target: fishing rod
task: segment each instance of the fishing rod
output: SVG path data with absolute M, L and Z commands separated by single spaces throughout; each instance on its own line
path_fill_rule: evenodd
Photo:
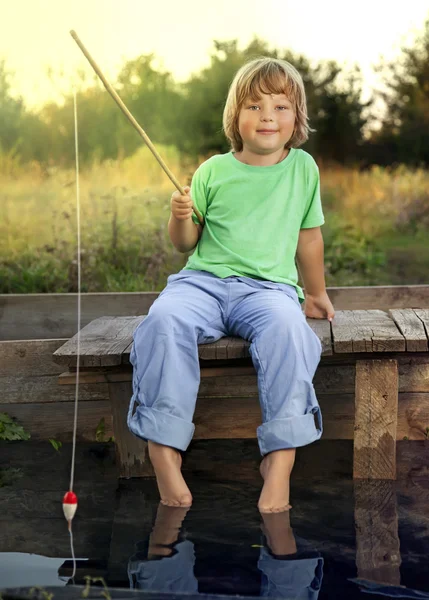
M 106 79 L 98 66 L 74 30 L 69 32 L 87 59 L 109 93 L 124 114 L 142 138 L 162 168 L 179 192 L 183 195 L 186 195 L 180 183 L 168 167 L 159 154 L 149 137 L 136 120 L 112 86 Z M 200 224 L 204 227 L 204 220 L 202 216 L 195 206 L 193 206 L 193 211 L 197 217 Z

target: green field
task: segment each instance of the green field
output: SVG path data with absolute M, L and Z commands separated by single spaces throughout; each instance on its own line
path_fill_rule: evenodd
M 388 285 L 428 283 L 429 263 L 429 172 L 422 170 L 411 170 L 401 167 L 394 170 L 375 168 L 364 173 L 348 169 L 321 167 L 322 197 L 326 219 L 324 228 L 326 279 L 328 285 Z M 186 256 L 176 252 L 169 240 L 166 227 L 169 213 L 169 200 L 174 187 L 146 148 L 141 148 L 136 155 L 123 161 L 111 161 L 93 166 L 81 173 L 82 291 L 94 292 L 159 290 L 164 286 L 167 276 L 184 266 Z M 76 196 L 74 171 L 43 169 L 36 163 L 15 172 L 0 175 L 0 293 L 73 292 L 77 290 L 76 239 Z M 193 169 L 182 164 L 175 148 L 161 148 L 161 154 L 184 185 L 189 182 Z

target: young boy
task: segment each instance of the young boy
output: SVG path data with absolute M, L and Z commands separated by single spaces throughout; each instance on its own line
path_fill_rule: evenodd
M 289 509 L 289 481 L 295 458 L 295 449 L 319 439 L 322 433 L 322 420 L 312 382 L 321 354 L 321 343 L 306 322 L 305 316 L 333 320 L 334 310 L 325 288 L 321 225 L 325 222 L 321 206 L 318 168 L 310 155 L 298 148 L 308 137 L 306 98 L 301 76 L 291 64 L 281 60 L 262 57 L 245 64 L 237 73 L 230 87 L 224 111 L 223 128 L 232 148 L 229 153 L 214 156 L 200 165 L 184 195 L 176 192 L 172 194 L 169 232 L 173 245 L 181 252 L 194 251 L 183 270 L 168 278 L 167 286 L 152 306 L 147 317 L 135 331 L 131 359 L 133 366 L 133 392 L 128 417 L 128 426 L 133 433 L 149 442 L 149 455 L 155 470 L 162 504 L 173 506 L 190 506 L 193 498 L 181 474 L 181 451 L 186 451 L 195 430 L 192 421 L 200 379 L 198 344 L 212 342 L 226 335 L 239 336 L 251 342 L 250 353 L 256 370 L 263 423 L 257 430 L 258 442 L 263 459 L 260 468 L 264 483 L 258 505 L 261 512 L 279 512 Z M 206 221 L 202 228 L 191 210 L 194 204 Z M 295 258 L 305 287 L 305 297 L 299 285 Z M 305 314 L 300 310 L 305 298 Z

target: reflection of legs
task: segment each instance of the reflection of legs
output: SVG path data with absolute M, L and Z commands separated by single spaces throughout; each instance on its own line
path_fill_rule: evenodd
M 261 528 L 267 540 L 267 543 L 271 551 L 275 555 L 279 555 L 283 556 L 297 553 L 296 541 L 290 523 L 290 511 L 280 513 L 262 514 L 263 522 Z
M 262 579 L 261 596 L 265 597 L 317 599 L 320 590 L 323 573 L 323 558 L 304 539 L 297 542 L 290 524 L 290 511 L 280 513 L 262 514 L 263 524 L 261 528 L 265 536 L 269 552 L 264 546 L 261 550 L 258 566 L 263 575 Z
M 178 450 L 186 450 L 194 433 L 193 417 L 200 378 L 198 343 L 213 341 L 225 335 L 222 321 L 218 279 L 212 276 L 204 276 L 188 271 L 170 277 L 168 285 L 152 306 L 147 317 L 136 330 L 130 358 L 133 368 L 133 394 L 128 415 L 128 426 L 133 433 L 149 442 L 149 455 L 155 470 L 162 503 L 173 506 L 189 506 L 193 499 L 181 473 L 181 456 Z
M 155 523 L 149 539 L 148 560 L 155 558 L 166 556 L 170 556 L 173 552 L 172 546 L 177 542 L 181 526 L 184 519 L 189 508 L 182 508 L 170 507 L 160 504 L 158 508 Z
M 322 432 L 320 411 L 312 382 L 313 377 L 320 359 L 321 349 L 320 342 L 307 323 L 298 302 L 282 291 L 276 290 L 260 289 L 244 297 L 232 310 L 230 316 L 230 325 L 233 332 L 251 342 L 250 352 L 258 377 L 258 385 L 263 421 L 257 432 L 260 449 L 264 459 L 261 465 L 261 473 L 264 479 L 264 485 L 259 502 L 260 512 L 275 512 L 289 509 L 289 481 L 295 458 L 295 448 L 308 444 L 320 438 Z M 318 428 L 315 424 L 314 415 L 318 415 Z
M 264 548 L 262 547 L 258 563 L 258 567 L 262 574 L 261 591 L 259 596 L 270 598 L 284 598 L 288 600 L 292 598 L 304 598 L 308 600 L 317 600 L 321 587 L 323 576 L 323 559 L 317 552 L 313 552 L 311 556 L 298 556 L 291 558 L 279 559 L 274 557 Z
M 139 559 L 137 555 L 129 560 L 128 571 L 131 587 L 147 591 L 168 592 L 179 592 L 196 593 L 198 589 L 198 584 L 193 571 L 195 560 L 194 548 L 192 542 L 188 540 L 178 542 L 179 535 L 183 520 L 188 510 L 187 508 L 168 507 L 160 504 L 158 508 L 156 520 L 150 537 L 147 558 Z

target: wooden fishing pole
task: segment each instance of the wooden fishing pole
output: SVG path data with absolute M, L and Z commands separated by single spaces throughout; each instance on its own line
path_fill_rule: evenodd
M 167 166 L 159 154 L 148 136 L 133 116 L 112 86 L 106 79 L 100 69 L 91 56 L 86 48 L 83 44 L 74 30 L 69 32 L 87 59 L 102 82 L 108 92 L 115 101 L 124 114 L 143 139 L 158 162 L 177 189 L 184 196 L 185 192 L 177 179 Z M 202 227 L 204 224 L 204 219 L 194 205 L 193 210 Z

